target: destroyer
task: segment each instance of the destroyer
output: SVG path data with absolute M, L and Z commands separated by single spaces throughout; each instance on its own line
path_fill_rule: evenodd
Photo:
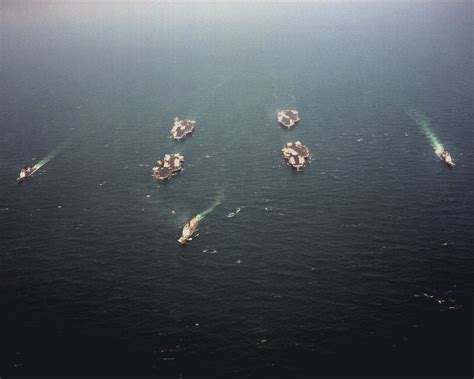
M 448 150 L 444 149 L 445 150 L 439 151 L 437 153 L 438 157 L 448 165 L 448 167 L 452 167 L 455 166 L 455 163 L 452 158 Z
M 279 112 L 278 112 L 277 116 L 278 122 L 288 129 L 292 128 L 296 123 L 300 120 L 298 112 L 294 110 L 283 110 Z
M 188 241 L 192 240 L 193 235 L 197 232 L 198 225 L 200 220 L 200 216 L 198 215 L 197 215 L 184 224 L 181 237 L 178 240 L 179 243 L 183 245 L 187 243 Z
M 174 124 L 172 128 L 170 133 L 172 138 L 179 141 L 187 135 L 193 132 L 194 129 L 196 125 L 196 122 L 192 120 L 180 120 L 176 117 L 174 121 Z
M 172 176 L 177 175 L 182 169 L 182 162 L 184 161 L 184 157 L 179 154 L 166 154 L 163 158 L 157 161 L 157 166 L 153 168 L 152 176 L 159 180 L 163 181 L 168 179 Z
M 299 171 L 305 166 L 306 162 L 309 157 L 310 153 L 308 147 L 304 146 L 299 140 L 295 142 L 289 142 L 283 147 L 282 152 L 284 157 L 292 167 Z
M 27 166 L 24 167 L 20 170 L 19 177 L 15 180 L 19 183 L 21 183 L 33 175 L 39 168 L 35 165 L 33 167 Z

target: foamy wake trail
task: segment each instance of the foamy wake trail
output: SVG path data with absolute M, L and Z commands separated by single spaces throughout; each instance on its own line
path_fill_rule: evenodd
M 213 212 L 215 208 L 221 204 L 223 199 L 223 194 L 221 193 L 219 193 L 216 198 L 213 204 L 208 208 L 202 212 L 197 215 L 196 217 L 198 220 L 199 221 L 205 218 L 209 213 Z
M 445 149 L 432 129 L 429 118 L 425 116 L 425 115 L 415 111 L 407 111 L 408 116 L 414 120 L 418 126 L 420 126 L 423 132 L 428 139 L 434 150 L 438 153 L 442 152 Z
M 35 165 L 36 168 L 39 169 L 45 165 L 54 158 L 62 151 L 63 151 L 67 144 L 67 141 L 66 141 L 62 143 L 51 152 L 44 158 L 37 163 Z

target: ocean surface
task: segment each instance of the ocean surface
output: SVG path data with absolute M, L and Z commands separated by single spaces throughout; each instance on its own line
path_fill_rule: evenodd
M 0 376 L 151 375 L 174 378 L 366 375 L 472 376 L 474 265 L 473 2 L 413 2 L 294 4 L 50 3 L 0 2 Z M 181 153 L 185 156 L 184 171 L 164 184 L 150 177 L 152 166 L 166 153 Z M 312 160 L 301 173 L 286 166 L 280 151 L 285 142 L 299 140 L 311 149 Z M 211 210 L 200 223 L 199 235 L 183 248 L 177 242 L 184 221 L 206 210 Z M 175 117 L 196 119 L 195 134 L 180 143 L 167 138 Z M 288 108 L 299 110 L 301 122 L 291 131 L 279 127 L 275 113 Z M 21 167 L 45 161 L 39 172 L 20 186 L 14 181 Z M 449 150 L 457 164 L 452 170 L 437 158 L 435 148 L 440 144 Z M 226 217 L 237 208 L 242 210 L 234 217 Z

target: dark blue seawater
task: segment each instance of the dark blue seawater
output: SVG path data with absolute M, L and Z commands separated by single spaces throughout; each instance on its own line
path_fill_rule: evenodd
M 474 183 L 473 92 L 473 2 L 438 2 L 295 4 L 40 3 L 0 2 L 0 376 L 155 375 L 162 377 L 261 377 L 335 375 L 472 376 Z M 167 152 L 185 155 L 184 172 L 160 185 L 150 175 L 154 162 Z M 309 146 L 314 158 L 301 174 L 284 164 L 280 150 L 285 142 L 298 140 Z M 218 198 L 222 202 L 201 221 L 200 235 L 183 248 L 177 242 L 182 222 L 211 206 Z M 197 120 L 195 134 L 179 144 L 167 138 L 175 116 Z M 457 166 L 450 170 L 437 157 L 422 124 L 452 153 Z M 276 122 L 277 110 L 296 108 L 302 120 L 292 131 L 282 129 Z M 20 167 L 51 157 L 35 177 L 21 185 L 14 183 Z M 225 217 L 237 207 L 242 211 L 234 218 Z

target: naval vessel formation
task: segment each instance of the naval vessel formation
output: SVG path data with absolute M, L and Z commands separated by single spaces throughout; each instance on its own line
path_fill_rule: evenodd
M 299 141 L 294 142 L 289 142 L 285 144 L 282 150 L 283 157 L 287 160 L 288 164 L 294 168 L 298 171 L 303 169 L 310 155 L 309 148 L 305 146 Z M 280 124 L 289 129 L 290 129 L 300 120 L 298 111 L 294 110 L 282 110 L 277 113 L 277 119 Z
M 165 181 L 183 171 L 182 165 L 184 161 L 184 157 L 179 154 L 165 154 L 164 157 L 157 161 L 157 166 L 153 167 L 152 172 L 152 176 L 160 181 Z M 308 147 L 304 145 L 299 141 L 294 142 L 287 142 L 283 147 L 281 151 L 288 164 L 298 171 L 301 171 L 305 166 L 310 156 L 310 151 Z M 180 120 L 176 117 L 174 120 L 174 124 L 171 130 L 170 137 L 178 141 L 192 133 L 196 125 L 196 121 L 192 120 Z M 198 215 L 186 221 L 183 225 L 182 234 L 178 241 L 183 245 L 190 241 L 197 232 L 199 221 L 203 218 Z M 277 120 L 283 126 L 290 129 L 300 120 L 298 111 L 294 110 L 282 110 L 277 113 Z M 40 167 L 35 165 L 34 167 L 26 166 L 21 169 L 17 182 L 21 183 L 33 175 Z M 443 149 L 442 151 L 437 151 L 438 157 L 452 168 L 455 164 L 447 150 Z M 238 207 L 235 212 L 231 212 L 227 217 L 233 217 L 241 210 Z

